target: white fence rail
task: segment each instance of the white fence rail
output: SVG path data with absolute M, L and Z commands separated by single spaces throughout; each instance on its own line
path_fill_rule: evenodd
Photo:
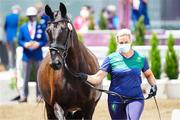
M 22 59 L 21 61 L 22 57 L 22 50 L 24 50 L 20 47 L 18 47 L 16 51 L 17 53 L 16 66 L 17 68 L 17 86 L 20 90 L 22 86 Z M 98 46 L 94 47 L 88 47 L 97 57 L 99 61 L 100 66 L 101 65 L 106 56 L 108 49 L 108 47 L 101 47 Z M 149 58 L 149 52 L 151 48 L 150 46 L 134 46 L 133 48 L 144 55 L 148 58 Z M 164 93 L 165 89 L 165 85 L 164 81 L 156 81 L 158 82 L 159 92 L 157 95 L 158 98 L 166 98 L 166 94 Z M 162 65 L 163 67 L 165 63 L 165 58 L 167 47 L 168 46 L 159 46 L 160 53 L 161 57 Z M 149 90 L 149 85 L 148 85 L 146 80 L 143 80 L 143 82 L 142 86 L 144 89 Z M 176 46 L 174 47 L 178 57 L 180 57 L 180 46 Z M 103 83 L 104 88 L 107 89 L 108 89 L 109 83 L 109 81 L 105 80 Z M 43 50 L 43 56 L 45 56 L 48 51 L 48 47 L 44 47 Z M 162 78 L 163 79 L 165 79 L 163 75 Z M 161 83 L 162 82 L 162 86 Z M 180 60 L 179 61 L 180 63 Z M 163 68 L 162 69 L 163 71 Z M 160 82 L 160 85 L 159 83 Z
M 94 46 L 92 47 L 88 47 L 97 57 L 99 61 L 99 64 L 103 64 L 102 63 L 106 56 L 108 49 L 108 47 L 100 46 Z M 22 48 L 20 47 L 18 47 L 16 51 L 17 53 L 17 62 L 16 60 L 17 73 L 18 81 L 22 79 L 21 75 L 22 69 L 22 60 L 21 62 L 22 54 Z M 133 48 L 144 55 L 148 58 L 149 58 L 149 54 L 151 47 L 152 46 L 133 46 Z M 165 62 L 165 57 L 167 49 L 167 46 L 160 46 L 158 47 L 160 51 L 160 52 L 162 67 L 162 73 L 164 68 Z M 180 55 L 180 46 L 178 45 L 179 46 L 174 46 L 175 50 L 177 54 L 178 58 L 179 59 Z M 43 47 L 43 56 L 45 56 L 48 51 L 48 47 Z M 180 60 L 179 60 L 179 64 L 180 64 Z M 180 71 L 180 68 L 179 69 Z

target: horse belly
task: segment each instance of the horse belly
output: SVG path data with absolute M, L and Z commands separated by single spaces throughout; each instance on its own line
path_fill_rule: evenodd
M 86 101 L 90 101 L 89 96 L 89 91 L 84 93 L 84 92 L 83 90 L 79 91 L 75 90 L 76 89 L 72 90 L 62 89 L 64 90 L 59 91 L 59 94 L 57 94 L 58 98 L 57 96 L 57 101 L 61 104 L 67 107 L 70 107 L 75 106 L 73 107 L 77 106 L 75 107 L 79 106 L 83 106 L 88 102 Z

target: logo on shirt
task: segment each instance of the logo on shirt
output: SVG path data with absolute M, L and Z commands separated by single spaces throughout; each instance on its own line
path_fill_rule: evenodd
M 117 107 L 117 105 L 115 104 L 113 104 L 111 105 L 111 109 L 114 113 L 116 111 Z
M 120 59 L 118 58 L 116 58 L 115 61 L 120 61 Z

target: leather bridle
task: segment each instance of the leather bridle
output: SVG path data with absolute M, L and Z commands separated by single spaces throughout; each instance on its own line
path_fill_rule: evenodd
M 69 43 L 68 38 L 70 38 L 71 32 L 72 31 L 67 28 L 69 27 L 67 27 L 64 29 L 68 31 L 67 32 L 65 39 L 64 38 L 65 43 L 64 44 L 60 44 L 60 46 L 58 43 L 58 45 L 54 43 L 50 44 L 49 48 L 50 52 L 53 51 L 55 51 L 63 60 L 63 62 L 66 58 L 68 53 L 68 48 L 69 50 L 68 45 L 68 41 Z M 51 21 L 47 23 L 50 24 L 56 24 L 60 22 L 66 22 L 67 24 L 70 23 L 71 24 L 70 20 L 68 19 L 62 18 L 64 19 L 60 19 L 56 21 Z M 63 50 L 62 55 L 60 51 L 62 50 L 62 52 Z

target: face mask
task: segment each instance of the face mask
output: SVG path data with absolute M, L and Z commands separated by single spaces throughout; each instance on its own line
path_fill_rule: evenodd
M 125 53 L 129 52 L 131 48 L 131 44 L 122 44 L 118 46 L 118 49 L 120 53 Z

